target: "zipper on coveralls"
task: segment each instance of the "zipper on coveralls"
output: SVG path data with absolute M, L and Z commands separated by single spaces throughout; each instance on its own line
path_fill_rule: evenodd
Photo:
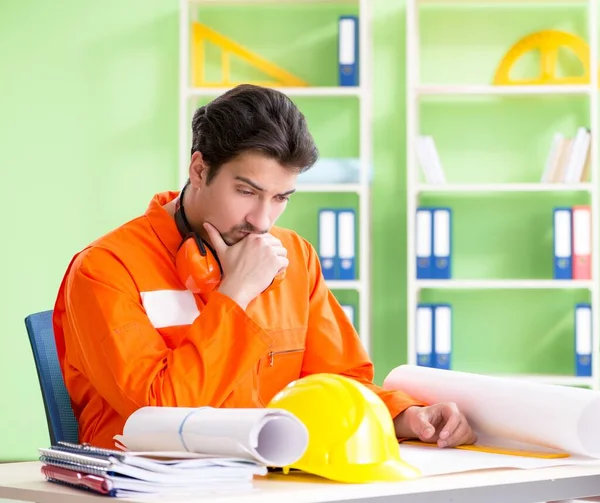
M 271 368 L 274 364 L 274 359 L 275 355 L 279 355 L 284 354 L 299 352 L 303 351 L 303 349 L 294 349 L 290 350 L 286 350 L 278 351 L 273 352 L 273 351 L 269 352 L 268 357 L 269 355 L 269 365 Z

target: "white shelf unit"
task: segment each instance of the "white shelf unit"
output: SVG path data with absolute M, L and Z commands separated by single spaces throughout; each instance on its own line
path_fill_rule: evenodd
M 358 50 L 359 54 L 359 86 L 274 87 L 292 98 L 299 97 L 308 97 L 316 100 L 339 97 L 353 97 L 359 100 L 359 147 L 360 171 L 357 183 L 328 183 L 318 184 L 298 183 L 296 189 L 298 193 L 355 193 L 358 197 L 357 219 L 360 239 L 357 243 L 360 278 L 355 280 L 327 280 L 327 286 L 333 290 L 355 290 L 358 294 L 358 310 L 359 324 L 357 329 L 365 349 L 371 355 L 371 211 L 369 170 L 372 165 L 373 148 L 372 142 L 372 47 L 370 0 L 180 0 L 179 121 L 179 185 L 183 186 L 188 176 L 190 152 L 190 141 L 189 134 L 191 117 L 190 113 L 194 100 L 199 98 L 216 97 L 227 91 L 230 87 L 195 87 L 191 85 L 190 66 L 190 27 L 192 22 L 198 20 L 191 10 L 202 5 L 225 5 L 232 8 L 237 5 L 265 5 L 283 3 L 304 5 L 330 3 L 334 4 L 358 6 L 359 26 Z
M 416 87 L 415 94 L 419 96 L 437 96 L 441 97 L 448 96 L 520 96 L 537 95 L 541 96 L 546 95 L 589 95 L 593 92 L 589 85 L 549 85 L 529 86 L 513 85 L 515 86 L 471 85 L 420 85 Z
M 557 289 L 585 289 L 592 290 L 594 286 L 593 281 L 583 280 L 561 280 L 543 279 L 539 280 L 521 279 L 460 279 L 438 280 L 426 280 L 418 279 L 414 281 L 416 291 L 427 288 L 442 290 L 459 290 L 470 289 L 487 290 L 491 289 L 498 290 L 503 289 L 520 290 L 525 289 L 534 290 Z
M 540 375 L 518 374 L 511 377 L 551 384 L 585 386 L 600 390 L 600 308 L 599 261 L 600 243 L 598 225 L 600 214 L 598 183 L 599 112 L 598 67 L 600 63 L 598 51 L 598 0 L 406 0 L 407 125 L 406 142 L 407 218 L 407 355 L 409 364 L 416 364 L 416 311 L 422 289 L 451 290 L 489 290 L 510 289 L 514 290 L 585 289 L 589 291 L 592 305 L 592 377 L 564 375 Z M 416 266 L 415 232 L 416 228 L 415 218 L 420 196 L 426 194 L 455 194 L 569 192 L 587 192 L 590 197 L 592 225 L 591 243 L 592 249 L 592 280 L 514 279 L 466 279 L 432 280 L 417 279 Z M 451 98 L 458 97 L 462 100 L 475 99 L 483 96 L 492 99 L 509 100 L 513 97 L 528 96 L 558 96 L 562 95 L 583 96 L 588 97 L 591 135 L 591 177 L 589 183 L 564 184 L 560 183 L 526 183 L 426 184 L 419 181 L 420 168 L 414 146 L 420 131 L 419 107 L 421 100 L 431 97 Z M 437 5 L 441 6 L 454 4 L 466 8 L 473 6 L 493 5 L 518 8 L 524 5 L 564 5 L 586 9 L 590 51 L 591 76 L 589 84 L 579 85 L 561 85 L 515 86 L 476 84 L 425 84 L 421 82 L 419 18 L 421 5 Z M 453 332 L 452 337 L 461 337 L 459 333 Z M 541 160 L 540 173 L 543 165 Z
M 565 184 L 553 183 L 498 183 L 495 184 L 418 184 L 415 190 L 419 193 L 433 193 L 437 192 L 452 193 L 478 193 L 519 192 L 592 192 L 592 183 Z

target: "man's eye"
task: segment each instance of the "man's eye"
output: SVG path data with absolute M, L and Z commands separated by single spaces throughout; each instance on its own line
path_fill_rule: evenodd
M 239 192 L 244 195 L 252 195 L 253 193 L 251 191 L 243 190 L 240 189 Z
M 280 202 L 284 202 L 289 200 L 289 197 L 287 196 L 277 196 L 276 199 Z

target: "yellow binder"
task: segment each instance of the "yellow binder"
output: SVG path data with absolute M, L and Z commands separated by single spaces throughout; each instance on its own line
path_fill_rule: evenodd
M 545 459 L 554 459 L 570 457 L 570 453 L 560 452 L 553 452 L 533 451 L 518 449 L 510 449 L 493 446 L 479 445 L 462 445 L 454 447 L 456 449 L 490 453 L 525 457 L 529 457 Z M 405 444 L 416 445 L 430 447 L 437 447 L 437 443 L 428 443 L 419 441 L 407 440 L 400 443 Z

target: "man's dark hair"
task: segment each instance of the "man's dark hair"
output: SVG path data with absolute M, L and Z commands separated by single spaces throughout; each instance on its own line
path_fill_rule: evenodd
M 305 117 L 287 95 L 274 89 L 247 84 L 242 84 L 228 91 L 204 106 L 197 109 L 192 120 L 192 143 L 191 154 L 199 150 L 209 167 L 207 184 L 213 179 L 221 166 L 243 152 L 250 151 L 260 153 L 275 160 L 284 166 L 296 170 L 300 173 L 312 167 L 317 160 L 319 153 L 312 136 L 308 130 Z

